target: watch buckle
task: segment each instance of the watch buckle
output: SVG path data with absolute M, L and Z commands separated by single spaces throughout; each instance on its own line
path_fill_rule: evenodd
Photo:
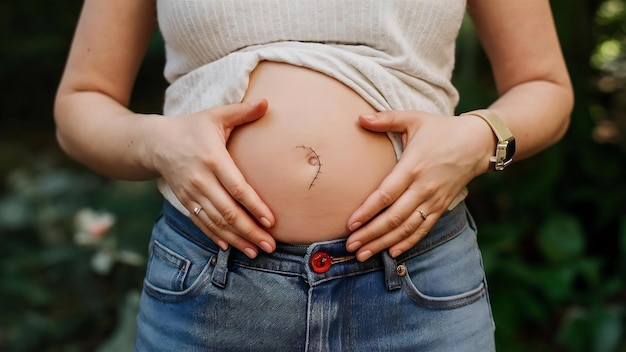
M 491 157 L 490 161 L 494 163 L 494 167 L 496 171 L 501 171 L 512 162 L 512 158 L 507 159 L 506 161 L 507 155 L 508 140 L 506 141 L 498 142 L 496 150 L 496 155 Z

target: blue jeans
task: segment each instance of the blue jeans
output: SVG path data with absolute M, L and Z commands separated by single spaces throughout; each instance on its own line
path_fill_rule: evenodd
M 494 327 L 481 258 L 477 244 L 475 227 L 463 203 L 442 217 L 427 236 L 413 248 L 395 260 L 385 253 L 360 264 L 345 248 L 345 239 L 300 246 L 280 244 L 273 254 L 261 254 L 253 261 L 235 249 L 221 250 L 190 221 L 167 202 L 155 226 L 149 248 L 149 259 L 138 319 L 137 351 L 446 351 L 494 351 Z

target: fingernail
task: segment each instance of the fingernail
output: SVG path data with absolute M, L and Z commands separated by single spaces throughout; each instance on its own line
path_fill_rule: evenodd
M 370 250 L 366 250 L 357 255 L 357 259 L 361 262 L 363 262 L 370 258 L 372 256 L 372 252 Z
M 353 252 L 357 250 L 361 245 L 361 242 L 355 241 L 357 242 L 353 242 L 347 245 L 347 249 L 349 252 Z
M 264 242 L 259 243 L 259 245 L 266 253 L 270 253 L 273 252 L 273 248 L 268 242 L 262 241 Z
M 398 256 L 403 253 L 402 252 L 401 250 L 393 250 L 390 254 L 391 257 L 394 258 L 398 257 Z
M 349 226 L 349 230 L 352 232 L 353 232 L 361 226 L 363 224 L 360 222 L 357 222 L 353 223 L 353 224 Z
M 229 246 L 226 242 L 222 240 L 218 240 L 218 243 L 217 243 L 220 248 L 225 251 L 227 250 Z
M 271 222 L 266 218 L 264 217 L 263 217 L 258 220 L 262 223 L 261 224 L 267 228 L 271 227 L 272 226 Z
M 254 249 L 250 248 L 246 248 L 245 247 L 244 252 L 249 258 L 253 259 L 257 256 L 257 252 Z

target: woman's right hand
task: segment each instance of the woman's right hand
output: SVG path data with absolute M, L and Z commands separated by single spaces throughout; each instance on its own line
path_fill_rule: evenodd
M 261 118 L 267 109 L 267 101 L 220 106 L 197 113 L 172 118 L 134 113 L 128 109 L 134 82 L 146 51 L 156 28 L 157 9 L 155 0 L 109 0 L 105 1 L 85 1 L 55 102 L 55 120 L 59 145 L 70 156 L 99 174 L 112 178 L 130 180 L 147 180 L 162 175 L 196 223 L 211 238 L 223 248 L 230 244 L 252 257 L 257 255 L 259 247 L 271 252 L 275 247 L 275 241 L 259 224 L 270 228 L 275 220 L 269 209 L 245 180 L 226 150 L 226 141 L 236 126 Z M 200 207 L 204 210 L 196 216 L 192 209 Z M 255 222 L 250 214 L 260 222 Z
M 272 236 L 259 225 L 270 229 L 275 220 L 270 210 L 244 178 L 227 151 L 226 142 L 235 127 L 256 120 L 264 115 L 269 105 L 265 99 L 255 102 L 248 102 L 216 107 L 196 113 L 171 118 L 166 117 L 152 121 L 146 130 L 147 150 L 152 166 L 165 179 L 178 199 L 189 212 L 192 221 L 223 249 L 231 245 L 252 258 L 257 256 L 259 246 L 266 252 L 272 252 L 276 245 Z M 202 209 L 198 214 L 193 213 L 196 208 Z

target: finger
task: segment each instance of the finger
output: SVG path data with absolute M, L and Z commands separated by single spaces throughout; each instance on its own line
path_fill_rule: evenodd
M 237 167 L 232 159 L 228 157 L 209 166 L 216 178 L 233 199 L 244 207 L 261 224 L 268 229 L 275 223 L 275 219 L 271 211 L 252 187 L 248 184 L 243 175 Z M 232 213 L 232 203 L 221 197 L 215 205 L 222 214 L 228 214 L 237 215 L 238 213 Z M 244 230 L 239 226 L 244 224 L 237 221 L 239 217 L 227 218 L 225 219 L 238 230 L 242 231 Z
M 266 252 L 271 253 L 274 249 L 274 241 L 271 236 L 260 228 L 257 224 L 252 221 L 246 221 L 246 219 L 250 220 L 249 216 L 244 212 L 235 203 L 233 206 L 239 214 L 235 215 L 243 220 L 237 228 L 230 224 L 228 219 L 231 215 L 222 213 L 218 210 L 209 213 L 210 223 L 207 223 L 212 231 L 221 235 L 222 231 L 227 234 L 222 237 L 225 241 L 248 254 L 248 252 L 257 251 L 257 247 L 261 247 Z M 234 234 L 237 236 L 228 236 L 228 234 Z
M 395 258 L 404 252 L 413 247 L 428 234 L 428 232 L 436 222 L 438 217 L 434 214 L 429 215 L 425 220 L 419 212 L 415 211 L 407 218 L 403 224 L 383 236 L 379 237 L 363 246 L 356 254 L 357 260 L 364 261 L 368 259 L 373 255 L 388 249 L 391 256 Z
M 405 159 L 401 159 L 394 167 L 381 183 L 379 187 L 371 194 L 366 199 L 363 203 L 348 219 L 347 227 L 351 232 L 355 231 L 397 200 L 411 184 L 413 178 L 410 164 Z
M 218 235 L 219 231 L 215 231 L 215 226 L 206 212 L 202 207 L 197 207 L 190 213 L 190 217 L 194 224 L 203 231 L 203 233 L 217 244 L 222 250 L 226 250 L 230 245 Z
M 200 202 L 213 223 L 217 226 L 216 232 L 220 229 L 228 229 L 232 228 L 236 234 L 262 248 L 267 252 L 272 252 L 275 248 L 275 242 L 272 236 L 260 227 L 253 219 L 248 212 L 245 211 L 222 186 L 217 179 L 215 175 L 206 174 L 201 183 L 193 182 L 198 191 L 194 193 L 194 197 L 204 197 L 205 200 Z M 249 192 L 256 194 L 250 187 Z
M 427 236 L 429 232 L 439 219 L 441 214 L 436 213 L 428 215 L 427 219 L 422 222 L 413 234 L 412 234 L 403 240 L 389 247 L 389 252 L 391 257 L 396 258 L 403 253 L 414 247 L 416 244 Z
M 220 154 L 215 155 L 210 159 L 204 160 L 205 165 L 216 175 L 218 180 L 229 193 L 235 199 L 242 205 L 257 219 L 257 221 L 267 228 L 273 226 L 275 220 L 271 211 L 245 179 L 243 175 L 237 167 L 224 146 Z M 255 102 L 246 102 L 216 107 L 211 110 L 211 114 L 216 117 L 218 122 L 222 124 L 226 140 L 230 130 L 239 125 L 256 120 L 266 113 L 268 106 L 268 102 L 264 98 Z M 228 209 L 222 206 L 220 210 L 226 211 Z
M 226 250 L 230 244 L 252 259 L 254 259 L 258 254 L 258 250 L 254 244 L 238 236 L 233 232 L 216 225 L 204 211 L 202 211 L 197 215 L 193 214 L 192 220 L 201 230 L 223 250 Z
M 247 255 L 249 257 L 253 259 L 258 255 L 258 246 L 247 240 L 243 237 L 237 234 L 233 228 L 227 224 L 221 215 L 213 205 L 207 202 L 204 207 L 195 208 L 193 214 L 192 219 L 199 221 L 200 227 L 207 235 L 210 238 L 216 242 L 224 251 L 231 245 Z
M 207 214 L 208 214 L 208 210 L 204 209 L 199 203 L 198 206 L 193 208 L 193 209 L 190 213 L 190 217 L 193 222 L 197 226 L 211 239 L 222 249 L 225 250 L 228 248 L 229 244 L 216 234 L 218 233 L 211 230 L 212 226 L 212 222 Z
M 236 127 L 249 122 L 255 121 L 261 117 L 266 113 L 268 106 L 267 100 L 263 99 L 255 101 L 238 103 L 228 105 L 218 106 L 211 110 L 211 115 L 216 117 L 218 122 L 222 124 L 223 128 L 227 131 L 229 131 Z
M 378 215 L 366 225 L 350 235 L 347 241 L 346 246 L 349 251 L 355 251 L 364 245 L 373 241 L 399 227 L 403 227 L 407 224 L 406 221 L 422 201 L 415 192 L 410 190 L 397 200 L 394 204 Z M 413 232 L 416 228 L 405 228 L 404 231 L 409 233 Z
M 223 249 L 226 250 L 230 244 L 222 238 L 222 233 L 228 231 L 233 232 L 235 228 L 224 226 L 224 220 L 215 221 L 212 219 L 219 219 L 221 216 L 215 207 L 209 202 L 204 202 L 193 209 L 193 213 L 190 214 L 192 220 L 198 220 L 209 230 L 205 233 L 213 239 L 214 237 L 218 239 L 217 241 L 213 240 Z M 252 247 L 257 247 L 250 241 L 249 246 Z
M 359 122 L 362 127 L 375 132 L 407 132 L 417 121 L 416 116 L 420 113 L 416 111 L 405 111 L 392 110 L 388 111 L 385 111 L 372 114 L 362 115 L 359 116 Z

